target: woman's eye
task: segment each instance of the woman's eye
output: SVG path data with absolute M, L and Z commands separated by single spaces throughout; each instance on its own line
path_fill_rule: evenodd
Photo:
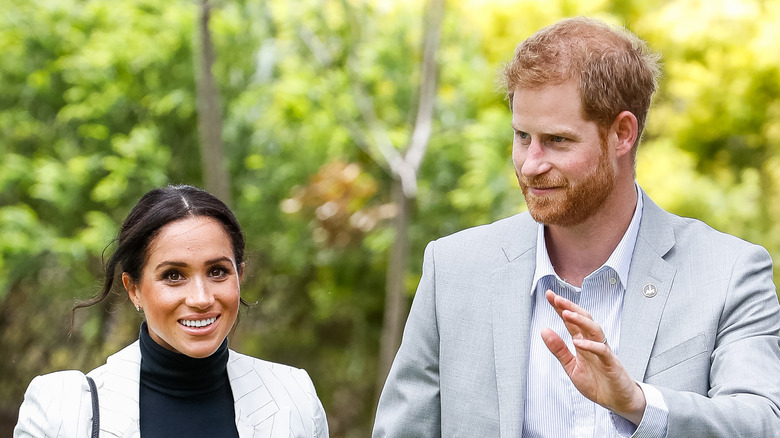
M 183 277 L 179 272 L 175 271 L 169 271 L 164 274 L 163 278 L 168 281 L 173 282 L 177 282 L 183 280 Z
M 212 268 L 209 272 L 209 277 L 214 277 L 221 278 L 226 276 L 228 272 L 227 271 L 227 270 L 221 267 L 214 267 L 216 268 Z

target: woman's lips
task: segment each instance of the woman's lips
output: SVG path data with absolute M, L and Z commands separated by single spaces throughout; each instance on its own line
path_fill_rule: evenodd
M 220 317 L 219 315 L 206 318 L 194 318 L 192 317 L 179 319 L 178 322 L 181 328 L 188 332 L 196 334 L 206 334 L 214 330 L 218 324 Z

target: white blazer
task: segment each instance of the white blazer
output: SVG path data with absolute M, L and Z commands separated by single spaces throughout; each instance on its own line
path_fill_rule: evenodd
M 248 356 L 230 350 L 227 371 L 234 399 L 235 422 L 240 437 L 269 438 L 291 438 L 328 437 L 328 428 L 324 410 L 316 394 L 312 381 L 304 370 L 270 362 Z M 92 422 L 91 396 L 86 378 L 81 372 L 72 370 L 56 372 L 34 378 L 26 391 L 13 437 L 90 438 Z M 87 374 L 95 380 L 99 395 L 100 437 L 140 437 L 139 412 L 140 349 L 137 341 L 107 358 L 105 364 Z

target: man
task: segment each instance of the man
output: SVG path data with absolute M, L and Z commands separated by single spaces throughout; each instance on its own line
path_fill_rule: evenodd
M 434 241 L 426 247 L 422 276 L 399 349 L 379 402 L 373 437 L 730 437 L 780 437 L 780 310 L 772 278 L 772 261 L 763 248 L 715 231 L 699 221 L 663 212 L 635 183 L 635 154 L 658 77 L 657 59 L 636 36 L 594 20 L 575 17 L 543 29 L 521 43 L 505 72 L 514 133 L 512 160 L 529 212 Z

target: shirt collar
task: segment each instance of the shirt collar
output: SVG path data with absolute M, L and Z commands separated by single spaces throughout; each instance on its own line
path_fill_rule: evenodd
M 617 246 L 602 267 L 607 266 L 615 270 L 624 288 L 627 283 L 631 260 L 635 247 L 642 215 L 643 205 L 643 192 L 639 185 L 635 181 L 635 186 L 637 193 L 637 204 L 631 221 L 625 233 Z M 530 293 L 531 291 L 532 295 L 536 289 L 538 281 L 544 277 L 551 275 L 559 279 L 550 261 L 544 237 L 545 226 L 539 222 L 538 227 L 536 251 L 536 262 L 534 276 Z M 602 268 L 598 268 L 595 272 Z

